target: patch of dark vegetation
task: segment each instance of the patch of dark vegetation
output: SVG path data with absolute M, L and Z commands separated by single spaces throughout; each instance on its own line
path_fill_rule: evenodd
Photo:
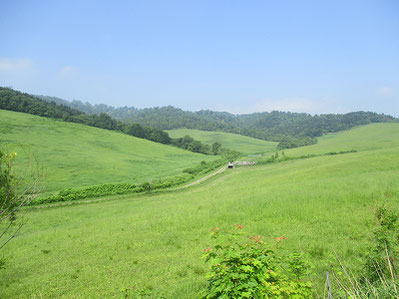
M 294 157 L 290 157 L 285 155 L 283 150 L 280 156 L 277 151 L 274 155 L 264 159 L 260 159 L 260 160 L 256 162 L 256 165 L 262 165 L 266 164 L 282 162 L 286 161 L 295 160 L 307 159 L 317 157 L 332 155 L 339 155 L 353 153 L 357 152 L 357 151 L 352 149 L 352 150 L 343 151 L 335 152 L 330 152 L 323 154 L 311 154 Z
M 140 109 L 133 107 L 121 107 L 117 108 L 101 104 L 93 105 L 74 100 L 70 102 L 54 97 L 38 96 L 47 101 L 56 102 L 90 114 L 106 113 L 127 123 L 137 123 L 143 126 L 147 126 L 161 130 L 166 130 L 182 128 L 210 131 L 220 131 L 239 134 L 265 140 L 279 142 L 278 149 L 297 147 L 316 143 L 316 138 L 327 133 L 343 131 L 357 126 L 373 123 L 398 121 L 398 119 L 388 115 L 360 111 L 343 114 L 328 114 L 312 115 L 304 113 L 296 113 L 275 111 L 238 115 L 225 112 L 218 112 L 207 110 L 203 110 L 195 112 L 185 111 L 171 106 Z
M 4 255 L 2 256 L 0 256 L 0 270 L 3 269 L 7 268 L 6 267 L 6 263 L 7 261 Z
M 126 123 L 112 118 L 109 114 L 102 112 L 98 114 L 94 114 L 88 115 L 81 111 L 72 108 L 64 104 L 58 104 L 52 101 L 50 102 L 37 97 L 8 88 L 4 87 L 0 87 L 0 109 L 22 112 L 45 117 L 61 120 L 67 122 L 77 123 L 108 130 L 116 131 L 136 137 L 164 144 L 173 145 L 193 152 L 216 155 L 222 152 L 219 144 L 214 144 L 211 146 L 203 144 L 189 136 L 182 138 L 173 139 L 165 132 L 159 129 L 149 127 L 134 123 Z
M 117 184 L 104 184 L 85 188 L 75 189 L 70 188 L 68 189 L 59 191 L 58 194 L 50 196 L 38 198 L 30 202 L 30 205 L 35 205 L 59 202 L 82 200 L 92 198 L 97 198 L 103 196 L 148 192 L 155 190 L 160 190 L 179 185 L 191 180 L 194 176 L 190 174 L 184 174 L 182 175 L 165 178 L 140 184 L 121 183 Z

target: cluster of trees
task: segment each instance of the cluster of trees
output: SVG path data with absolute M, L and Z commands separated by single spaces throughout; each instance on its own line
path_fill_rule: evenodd
M 211 145 L 205 144 L 204 144 L 188 135 L 185 136 L 181 138 L 177 138 L 172 140 L 172 144 L 190 151 L 195 152 L 207 154 L 216 155 L 220 154 L 224 150 L 221 145 L 220 143 L 216 142 Z
M 63 104 L 58 100 L 59 104 L 52 102 L 24 93 L 14 90 L 10 88 L 0 87 L 0 109 L 22 112 L 40 116 L 63 120 L 64 121 L 78 123 L 104 129 L 118 131 L 133 136 L 164 144 L 170 144 L 195 152 L 207 154 L 217 154 L 219 151 L 214 151 L 212 147 L 203 144 L 190 137 L 183 141 L 179 139 L 173 139 L 165 132 L 159 129 L 152 128 L 135 123 L 128 123 L 112 118 L 109 114 L 102 112 L 99 114 L 86 114 L 82 111 L 80 111 Z
M 287 149 L 292 148 L 309 145 L 317 143 L 315 138 L 307 137 L 308 136 L 298 138 L 296 137 L 288 136 L 284 136 L 278 144 L 277 148 L 280 149 Z
M 191 129 L 197 129 L 213 131 L 218 130 L 223 131 L 227 130 L 227 126 L 233 132 L 235 127 L 213 121 L 213 117 L 217 117 L 216 114 L 209 117 L 205 117 L 202 115 L 182 110 L 171 106 L 140 109 L 133 107 L 119 107 L 117 108 L 103 104 L 98 104 L 92 105 L 88 102 L 84 103 L 78 100 L 74 100 L 70 102 L 59 98 L 40 95 L 36 97 L 49 102 L 53 102 L 60 105 L 64 105 L 83 112 L 90 115 L 95 114 L 106 113 L 116 119 L 121 120 L 127 123 L 138 123 L 145 126 L 162 130 L 165 130 L 184 127 Z
M 63 120 L 64 121 L 78 123 L 109 130 L 120 131 L 133 136 L 143 138 L 166 144 L 172 143 L 167 133 L 160 130 L 142 126 L 138 124 L 127 124 L 118 120 L 114 119 L 109 115 L 104 113 L 88 115 L 83 112 L 64 105 L 46 101 L 22 92 L 16 91 L 9 88 L 0 87 L 0 109 L 22 112 L 40 116 Z
M 239 115 L 235 115 L 225 112 L 219 112 L 204 110 L 193 112 L 185 111 L 171 106 L 140 109 L 132 107 L 122 107 L 116 108 L 105 105 L 93 105 L 76 101 L 69 102 L 59 99 L 40 96 L 48 100 L 54 100 L 90 114 L 101 113 L 106 113 L 126 123 L 137 123 L 141 125 L 162 130 L 181 128 L 195 129 L 213 131 L 221 131 L 239 134 L 265 140 L 279 142 L 279 148 L 288 148 L 312 144 L 316 142 L 316 138 L 326 133 L 342 131 L 360 125 L 378 122 L 393 122 L 399 120 L 387 115 L 361 111 L 344 114 L 334 114 L 312 115 L 304 113 L 281 112 L 277 111 Z

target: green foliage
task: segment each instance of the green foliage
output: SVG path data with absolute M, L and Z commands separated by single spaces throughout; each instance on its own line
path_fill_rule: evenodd
M 212 237 L 216 239 L 213 248 L 210 247 L 204 250 L 204 259 L 211 264 L 211 272 L 207 275 L 208 281 L 208 289 L 204 298 L 286 298 L 290 297 L 303 298 L 307 298 L 311 297 L 312 291 L 312 283 L 306 279 L 309 273 L 308 263 L 302 254 L 296 252 L 285 257 L 280 251 L 278 246 L 282 240 L 286 240 L 286 237 L 276 238 L 277 244 L 275 249 L 261 241 L 261 236 L 252 236 L 248 238 L 242 238 L 242 225 L 235 225 L 234 231 L 222 233 L 217 228 L 211 230 Z
M 298 147 L 315 144 L 317 141 L 315 138 L 309 137 L 298 138 L 290 136 L 286 136 L 282 138 L 277 147 L 279 149 L 285 149 Z
M 136 123 L 132 124 L 127 124 L 113 118 L 108 114 L 104 112 L 97 114 L 86 115 L 84 112 L 71 108 L 63 104 L 58 104 L 54 102 L 49 102 L 43 99 L 13 90 L 9 88 L 0 87 L 0 109 L 22 112 L 40 116 L 63 120 L 64 121 L 78 123 L 99 128 L 121 132 L 133 136 L 146 139 L 163 144 L 173 144 L 179 147 L 195 152 L 199 152 L 208 154 L 209 150 L 198 141 L 191 140 L 190 146 L 186 146 L 177 140 L 172 140 L 167 133 L 159 129 L 142 126 Z
M 397 272 L 399 252 L 399 213 L 388 206 L 385 200 L 382 204 L 378 204 L 375 210 L 375 222 L 376 226 L 372 231 L 372 241 L 367 250 L 363 256 L 364 262 L 363 270 L 359 273 L 354 274 L 355 272 L 346 268 L 338 257 L 337 258 L 339 265 L 331 264 L 334 275 L 333 283 L 336 285 L 333 292 L 335 297 L 344 298 L 342 297 L 359 298 L 399 298 L 399 283 L 397 279 Z
M 72 201 L 113 195 L 145 192 L 151 190 L 151 191 L 164 189 L 182 184 L 192 179 L 194 176 L 187 174 L 161 179 L 151 182 L 146 182 L 138 185 L 126 183 L 116 184 L 104 184 L 85 188 L 75 189 L 71 188 L 59 191 L 56 195 L 38 198 L 30 202 L 30 205 L 35 205 L 59 202 Z
M 277 151 L 273 156 L 271 156 L 266 158 L 264 157 L 258 158 L 256 162 L 256 165 L 261 165 L 273 163 L 283 162 L 293 160 L 299 160 L 306 159 L 323 156 L 334 155 L 339 155 L 358 152 L 355 150 L 349 150 L 347 151 L 333 152 L 329 152 L 324 154 L 320 154 L 316 155 L 317 154 L 311 154 L 293 157 L 289 156 L 286 156 L 284 152 L 283 151 L 280 157 Z
M 385 122 L 396 122 L 399 120 L 387 115 L 361 111 L 344 114 L 336 114 L 312 115 L 304 113 L 297 113 L 273 111 L 243 115 L 235 115 L 225 112 L 217 112 L 206 110 L 194 112 L 185 111 L 171 106 L 140 109 L 129 107 L 116 108 L 105 105 L 96 105 L 84 104 L 78 101 L 68 102 L 60 99 L 40 96 L 45 100 L 57 102 L 91 114 L 105 112 L 114 117 L 123 120 L 128 123 L 137 123 L 141 125 L 164 130 L 183 128 L 210 131 L 220 131 L 254 137 L 264 140 L 280 142 L 279 149 L 297 147 L 317 143 L 315 138 L 327 133 L 343 131 L 358 126 L 372 123 Z
M 219 152 L 221 148 L 221 144 L 217 142 L 214 142 L 212 145 L 211 150 L 213 153 L 213 154 L 217 155 Z
M 169 135 L 173 138 L 179 138 L 184 136 L 189 135 L 205 144 L 212 144 L 216 142 L 221 144 L 222 148 L 226 148 L 247 154 L 255 154 L 275 151 L 277 143 L 250 137 L 237 134 L 223 132 L 194 130 L 190 129 L 175 129 L 167 131 Z
M 178 147 L 189 150 L 193 152 L 201 153 L 206 154 L 213 154 L 217 156 L 218 152 L 212 152 L 208 144 L 202 144 L 200 141 L 196 140 L 190 136 L 188 135 L 183 136 L 185 137 L 172 139 L 172 144 Z
M 384 203 L 376 207 L 375 212 L 375 216 L 376 226 L 373 231 L 373 244 L 369 249 L 369 253 L 365 262 L 364 277 L 372 283 L 380 282 L 382 277 L 386 280 L 396 280 L 391 275 L 396 274 L 396 270 L 399 266 L 399 213 L 390 208 Z
M 213 161 L 202 163 L 202 162 L 198 165 L 197 166 L 188 168 L 183 170 L 184 173 L 187 173 L 193 175 L 199 175 L 205 173 L 206 173 L 219 167 L 220 167 L 226 163 L 225 159 L 219 159 Z
M 18 207 L 19 203 L 16 192 L 16 187 L 17 181 L 12 171 L 12 164 L 16 156 L 15 152 L 8 154 L 0 150 L 0 219 L 2 219 L 4 215 L 9 215 L 10 220 L 14 218 L 14 210 Z
M 54 102 L 49 102 L 34 96 L 13 90 L 9 88 L 0 87 L 0 109 L 22 112 L 40 116 L 63 120 L 64 121 L 78 123 L 109 130 L 119 131 L 136 137 L 148 139 L 157 142 L 166 144 L 170 144 L 170 139 L 167 133 L 157 129 L 153 129 L 146 127 L 142 127 L 137 124 L 128 125 L 112 118 L 111 116 L 106 113 L 102 112 L 98 114 L 87 115 L 83 112 L 69 107 L 63 104 L 59 105 Z
M 1 257 L 0 255 L 0 270 L 3 269 L 5 269 L 7 262 L 7 260 L 3 254 Z
M 25 186 L 21 186 L 21 183 L 25 181 L 21 178 L 16 176 L 14 172 L 14 160 L 17 155 L 15 152 L 7 153 L 0 149 L 0 249 L 2 249 L 10 240 L 14 238 L 21 228 L 22 224 L 16 225 L 17 214 L 18 214 L 21 208 L 31 201 L 35 194 L 36 180 L 33 181 L 32 185 Z M 0 262 L 0 268 L 1 266 L 1 260 Z

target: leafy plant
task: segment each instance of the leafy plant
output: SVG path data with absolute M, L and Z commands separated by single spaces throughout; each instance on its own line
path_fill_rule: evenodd
M 227 232 L 221 233 L 220 229 L 211 229 L 211 236 L 217 241 L 215 245 L 204 250 L 204 257 L 206 261 L 211 264 L 211 269 L 208 275 L 208 288 L 204 298 L 263 298 L 267 297 L 280 298 L 294 297 L 299 298 L 307 298 L 311 296 L 312 292 L 312 283 L 306 279 L 309 272 L 309 268 L 308 263 L 302 254 L 298 253 L 293 253 L 287 256 L 283 256 L 279 250 L 280 243 L 287 239 L 284 237 L 276 238 L 277 245 L 274 249 L 262 241 L 260 236 L 252 236 L 245 238 L 242 233 L 243 225 L 235 225 L 235 229 L 231 232 Z
M 375 216 L 376 226 L 372 233 L 372 243 L 367 252 L 362 275 L 357 277 L 344 267 L 340 259 L 336 256 L 341 270 L 334 270 L 335 282 L 338 287 L 335 295 L 340 296 L 348 296 L 352 298 L 399 298 L 399 284 L 397 278 L 397 272 L 399 252 L 399 214 L 384 203 L 375 208 Z
M 24 181 L 25 177 L 19 177 L 15 175 L 13 163 L 17 155 L 15 152 L 9 153 L 3 152 L 0 148 L 0 249 L 4 247 L 8 242 L 16 236 L 22 227 L 22 223 L 16 224 L 17 215 L 23 206 L 27 205 L 36 196 L 38 177 L 38 175 L 34 176 L 31 184 L 21 186 Z
M 396 294 L 398 294 L 395 283 L 397 274 L 399 253 L 399 214 L 384 203 L 381 205 L 376 207 L 375 212 L 376 227 L 373 231 L 373 246 L 370 248 L 365 265 L 364 272 L 365 279 L 373 283 L 378 282 L 384 282 L 384 284 L 393 284 Z

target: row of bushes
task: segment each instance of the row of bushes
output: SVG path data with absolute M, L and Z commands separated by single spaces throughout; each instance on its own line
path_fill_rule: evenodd
M 257 165 L 260 165 L 273 163 L 286 161 L 291 160 L 296 160 L 305 159 L 322 156 L 333 155 L 337 155 L 351 153 L 357 152 L 358 151 L 352 149 L 352 150 L 343 151 L 335 152 L 330 152 L 323 154 L 311 154 L 294 157 L 290 157 L 285 155 L 284 150 L 280 156 L 279 156 L 278 152 L 270 157 L 265 159 L 262 159 L 256 162 Z
M 218 159 L 218 160 L 207 162 L 203 161 L 198 165 L 194 167 L 188 168 L 183 170 L 183 172 L 189 174 L 194 175 L 198 175 L 206 173 L 215 169 L 222 166 L 222 165 L 226 164 L 226 161 L 223 159 Z
M 69 201 L 82 200 L 90 198 L 97 198 L 103 196 L 116 195 L 132 193 L 139 193 L 154 190 L 159 190 L 180 185 L 187 182 L 197 176 L 211 171 L 238 157 L 239 153 L 234 151 L 225 150 L 222 155 L 222 158 L 214 161 L 207 162 L 203 161 L 197 166 L 191 168 L 185 169 L 181 175 L 145 182 L 141 184 L 122 183 L 114 184 L 105 184 L 76 189 L 69 188 L 69 189 L 59 191 L 57 194 L 49 196 L 36 198 L 36 199 L 30 202 L 30 205 L 35 205 Z
M 72 189 L 72 188 L 60 191 L 55 195 L 45 197 L 37 198 L 30 203 L 30 205 L 34 205 L 58 202 L 72 201 L 105 196 L 132 193 L 138 193 L 147 191 L 164 189 L 182 184 L 192 179 L 194 176 L 186 173 L 182 175 L 160 179 L 155 181 L 151 181 L 136 185 L 128 183 L 110 184 L 105 184 L 77 189 Z

